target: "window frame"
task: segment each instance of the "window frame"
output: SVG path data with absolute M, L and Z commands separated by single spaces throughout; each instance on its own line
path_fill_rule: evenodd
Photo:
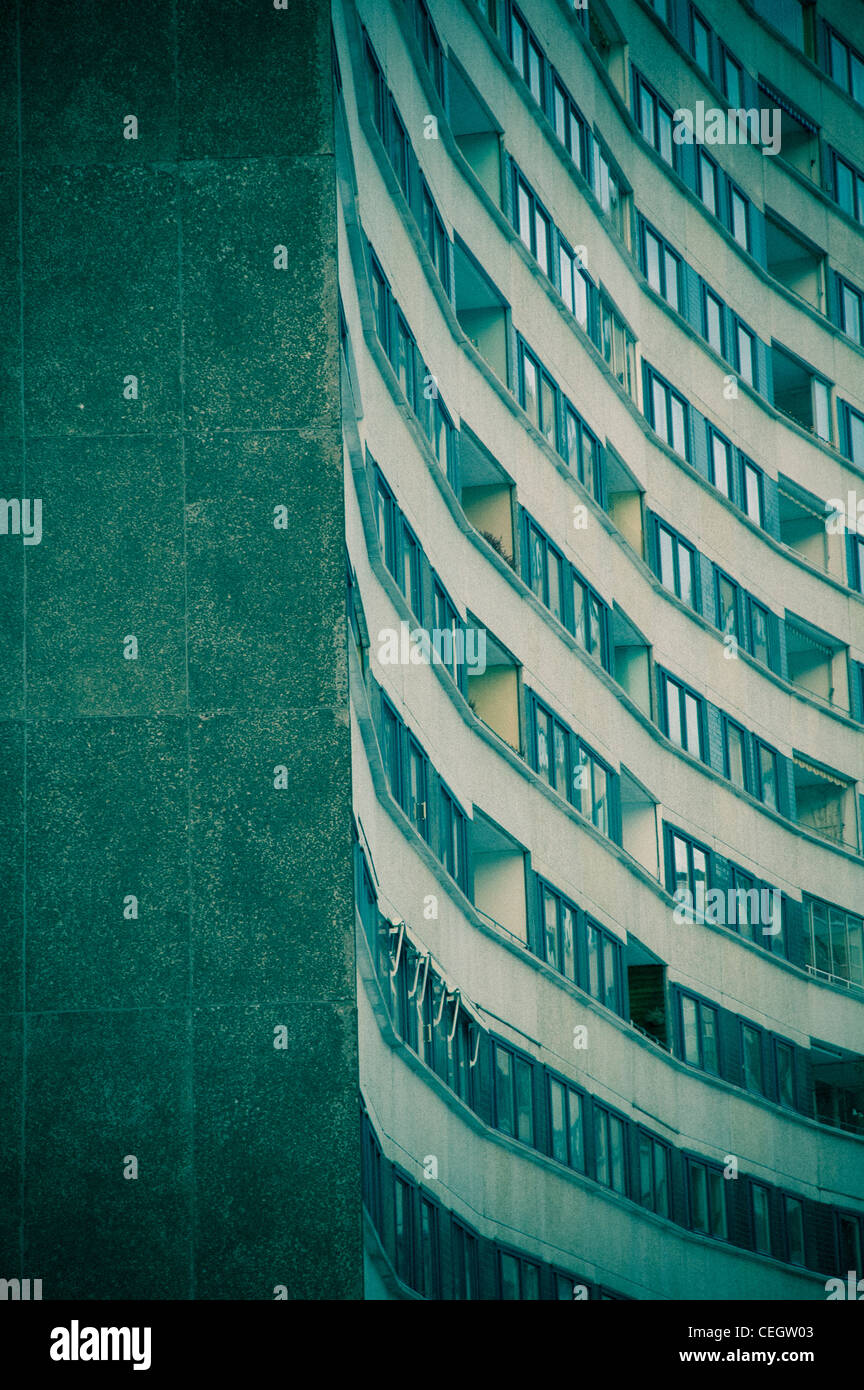
M 704 699 L 688 685 L 666 671 L 662 670 L 661 706 L 663 714 L 663 731 L 669 739 L 684 751 L 705 762 L 707 753 L 707 741 L 705 729 L 705 714 Z M 676 724 L 682 738 L 678 740 L 670 730 L 670 685 L 674 690 L 678 706 Z M 687 700 L 694 702 L 696 707 L 696 736 L 698 748 L 693 750 L 689 745 L 691 735 Z
M 718 1077 L 722 1075 L 722 1063 L 720 1025 L 720 1011 L 718 1007 L 689 990 L 678 988 L 677 993 L 677 1008 L 681 1042 L 681 1060 L 687 1064 L 707 1073 Z M 687 1056 L 687 1030 L 685 1020 L 685 1004 L 692 1006 L 695 1022 L 698 1062 Z M 712 1036 L 713 1028 L 713 1065 L 710 1061 L 709 1051 L 706 1047 L 706 1038 Z M 706 1027 L 705 1015 L 712 1015 L 711 1027 Z
M 713 1239 L 728 1241 L 729 1219 L 725 1182 L 722 1169 L 709 1161 L 687 1155 L 685 1164 L 688 1207 L 688 1228 Z M 704 1172 L 706 1225 L 708 1229 L 704 1229 L 695 1224 L 694 1208 L 694 1173 L 697 1169 Z M 722 1213 L 722 1231 L 715 1230 L 713 1192 L 722 1194 L 720 1205 Z M 720 1187 L 714 1187 L 718 1181 Z

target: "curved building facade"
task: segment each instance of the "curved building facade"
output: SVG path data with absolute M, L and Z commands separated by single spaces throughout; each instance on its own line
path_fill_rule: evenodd
M 336 0 L 333 11 L 340 314 L 367 1299 L 824 1299 L 829 1278 L 864 1277 L 864 204 L 864 19 L 841 1 L 591 0 L 586 8 L 555 0 Z

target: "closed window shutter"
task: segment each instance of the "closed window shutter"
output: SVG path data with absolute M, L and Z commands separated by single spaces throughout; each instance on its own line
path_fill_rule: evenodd
M 740 1085 L 742 1080 L 739 1021 L 737 1016 L 725 1009 L 720 1009 L 719 1017 L 721 1075 L 732 1084 Z
M 822 1274 L 831 1275 L 836 1272 L 837 1253 L 836 1248 L 836 1233 L 833 1209 L 826 1204 L 805 1199 L 804 1206 L 805 1255 L 807 1266 Z
M 814 1115 L 814 1089 L 812 1063 L 809 1050 L 801 1047 L 796 1046 L 794 1050 L 795 1059 L 796 1105 L 803 1114 Z
M 782 899 L 784 934 L 787 958 L 791 964 L 802 966 L 806 963 L 809 952 L 805 932 L 803 905 L 796 900 L 784 895 Z

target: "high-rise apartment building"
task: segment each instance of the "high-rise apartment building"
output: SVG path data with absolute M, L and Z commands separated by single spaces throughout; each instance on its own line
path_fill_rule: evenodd
M 73 7 L 26 0 L 0 16 L 0 751 L 0 1294 L 58 1299 L 825 1300 L 828 1280 L 864 1277 L 864 14 L 841 0 L 332 0 L 83 0 Z
M 864 24 L 859 6 L 796 0 L 587 0 L 336 0 L 333 12 L 339 255 L 367 1299 L 826 1299 L 826 1279 L 861 1270 L 864 1229 L 864 731 Z

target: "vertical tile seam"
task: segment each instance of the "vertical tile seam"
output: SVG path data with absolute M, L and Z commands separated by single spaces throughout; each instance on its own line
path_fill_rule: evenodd
M 188 1297 L 194 1301 L 196 1296 L 197 1204 L 195 1157 L 195 1116 L 193 978 L 192 782 L 192 752 L 189 671 L 189 637 L 185 381 L 185 327 L 184 308 L 182 187 L 180 149 L 180 77 L 178 0 L 173 0 L 172 6 L 175 130 L 174 188 L 177 231 L 177 267 L 179 358 L 178 362 L 179 410 L 178 426 L 182 483 L 182 525 L 183 547 L 185 728 L 186 738 L 186 883 L 187 959 L 187 1098 L 189 1118 L 189 1204 Z
M 23 710 L 22 733 L 23 747 L 21 792 L 23 825 L 22 870 L 21 1004 L 22 1022 L 21 1045 L 21 1088 L 19 1154 L 19 1247 L 20 1277 L 24 1279 L 25 1233 L 27 1079 L 28 1030 L 27 1025 L 27 867 L 28 793 L 27 770 L 28 743 L 27 668 L 27 548 L 22 546 L 22 696 Z M 16 65 L 17 99 L 18 191 L 19 317 L 19 392 L 21 419 L 21 470 L 22 500 L 27 494 L 26 471 L 27 462 L 24 375 L 24 249 L 23 226 L 23 130 L 21 40 L 21 0 L 16 0 Z

